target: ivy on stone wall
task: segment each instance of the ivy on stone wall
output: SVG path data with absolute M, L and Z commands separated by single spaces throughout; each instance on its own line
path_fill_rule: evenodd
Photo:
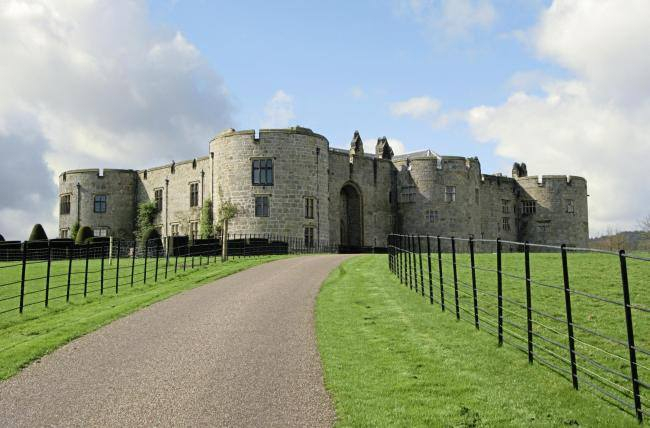
M 215 234 L 215 230 L 213 222 L 212 206 L 212 200 L 209 198 L 204 201 L 203 206 L 201 211 L 200 232 L 199 231 L 201 239 L 206 239 L 213 238 Z
M 155 202 L 144 202 L 139 205 L 138 208 L 136 223 L 136 229 L 135 234 L 136 238 L 140 243 L 144 243 L 146 238 L 150 232 L 150 231 L 154 229 L 154 225 L 153 222 L 157 211 L 157 207 Z
M 70 234 L 71 239 L 75 240 L 78 232 L 80 228 L 80 223 L 77 221 L 72 225 L 71 230 L 71 236 Z

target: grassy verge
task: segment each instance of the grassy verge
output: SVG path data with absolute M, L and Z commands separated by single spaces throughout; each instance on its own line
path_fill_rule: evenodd
M 569 382 L 538 364 L 529 365 L 524 354 L 508 346 L 498 348 L 494 336 L 475 330 L 470 324 L 456 321 L 452 314 L 442 313 L 438 307 L 433 308 L 421 296 L 406 290 L 387 270 L 386 256 L 364 256 L 351 259 L 333 272 L 324 285 L 318 298 L 316 316 L 318 344 L 323 362 L 326 387 L 332 393 L 340 426 L 551 426 L 573 425 L 594 426 L 638 426 L 635 419 L 587 392 L 573 390 Z
M 284 256 L 266 256 L 257 258 L 231 259 L 228 263 L 215 262 L 184 272 L 179 272 L 175 277 L 155 283 L 139 284 L 132 287 L 122 284 L 117 295 L 112 292 L 101 296 L 96 293 L 92 294 L 86 299 L 75 299 L 69 304 L 59 304 L 49 308 L 33 307 L 23 315 L 5 314 L 0 321 L 0 379 L 5 379 L 15 374 L 20 368 L 76 338 L 94 330 L 118 318 L 173 295 L 259 264 L 278 259 Z

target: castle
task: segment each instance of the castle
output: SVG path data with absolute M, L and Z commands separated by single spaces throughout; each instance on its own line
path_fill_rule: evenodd
M 439 155 L 429 150 L 395 156 L 385 136 L 377 140 L 375 153 L 365 153 L 360 135 L 355 131 L 349 150 L 332 148 L 325 137 L 303 127 L 237 131 L 229 128 L 210 141 L 208 156 L 141 170 L 91 169 L 65 171 L 59 177 L 60 210 L 59 225 L 61 237 L 68 237 L 74 223 L 91 226 L 96 236 L 133 237 L 138 204 L 153 200 L 157 209 L 155 223 L 162 236 L 187 235 L 197 238 L 202 204 L 210 197 L 215 220 L 222 201 L 230 201 L 238 207 L 238 215 L 229 222 L 229 233 L 271 234 L 304 238 L 308 244 L 317 240 L 336 245 L 361 246 L 385 246 L 388 233 L 418 234 L 526 241 L 538 243 L 586 246 L 588 238 L 587 184 L 584 178 L 572 176 L 528 176 L 525 164 L 514 163 L 511 177 L 482 174 L 479 159 Z

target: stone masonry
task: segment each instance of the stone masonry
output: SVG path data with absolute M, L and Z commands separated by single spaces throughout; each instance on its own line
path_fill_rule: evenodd
M 375 153 L 364 153 L 362 137 L 355 131 L 349 150 L 331 148 L 327 139 L 307 128 L 295 127 L 287 129 L 226 130 L 212 139 L 208 156 L 142 170 L 88 169 L 63 172 L 59 178 L 59 190 L 63 205 L 69 200 L 69 210 L 63 209 L 59 219 L 61 236 L 66 237 L 75 222 L 93 227 L 96 234 L 132 239 L 138 203 L 155 200 L 157 194 L 162 200 L 155 222 L 162 236 L 191 235 L 197 230 L 203 203 L 208 198 L 213 201 L 213 216 L 216 221 L 220 204 L 229 200 L 238 207 L 239 213 L 228 225 L 231 233 L 289 236 L 351 246 L 385 246 L 388 233 L 419 234 L 524 241 L 546 244 L 586 245 L 588 238 L 587 184 L 584 178 L 572 176 L 528 176 L 525 164 L 514 164 L 512 177 L 482 174 L 479 159 L 439 155 L 429 150 L 395 156 L 386 138 L 377 140 Z M 271 182 L 256 182 L 259 173 L 254 170 L 260 163 L 270 167 Z M 96 196 L 106 200 L 105 212 L 96 212 Z M 190 206 L 190 188 L 195 190 L 194 206 Z

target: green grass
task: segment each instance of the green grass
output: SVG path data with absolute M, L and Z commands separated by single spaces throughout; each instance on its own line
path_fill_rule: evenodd
M 149 278 L 146 284 L 142 284 L 143 268 L 136 263 L 135 269 L 140 271 L 139 282 L 137 274 L 134 287 L 130 287 L 130 261 L 123 259 L 120 268 L 120 275 L 128 273 L 128 278 L 120 279 L 119 294 L 115 294 L 115 272 L 106 272 L 105 282 L 106 286 L 104 295 L 99 294 L 99 282 L 94 282 L 89 286 L 88 298 L 83 298 L 83 274 L 76 274 L 82 283 L 74 286 L 71 294 L 75 294 L 69 304 L 65 304 L 65 287 L 52 291 L 50 296 L 64 296 L 51 302 L 47 309 L 42 303 L 26 307 L 23 315 L 19 315 L 16 310 L 0 315 L 0 379 L 5 379 L 13 375 L 27 364 L 52 351 L 71 340 L 94 330 L 118 318 L 173 295 L 259 264 L 278 259 L 287 256 L 265 256 L 255 258 L 233 258 L 225 263 L 211 261 L 208 266 L 204 257 L 200 267 L 198 256 L 195 260 L 195 269 L 189 269 L 191 261 L 188 257 L 188 270 L 183 273 L 181 264 L 178 273 L 173 277 L 173 264 L 170 268 L 170 278 L 164 281 L 164 265 L 160 262 L 158 283 L 153 283 L 154 273 L 150 263 L 147 268 Z M 36 301 L 43 300 L 44 294 L 42 281 L 31 281 L 28 290 L 36 292 L 28 296 Z M 52 273 L 67 272 L 67 262 L 55 262 L 52 267 Z M 29 266 L 34 279 L 42 275 L 36 269 L 43 269 L 43 263 Z M 91 261 L 89 270 L 96 270 L 100 261 Z M 99 273 L 89 274 L 89 280 L 95 281 L 99 279 Z M 0 278 L 6 278 L 8 269 L 0 271 Z M 85 260 L 74 264 L 82 263 L 85 269 Z M 67 275 L 58 278 L 64 278 L 67 283 Z
M 574 391 L 571 382 L 537 363 L 529 365 L 525 354 L 510 346 L 498 347 L 496 338 L 484 331 L 475 331 L 472 314 L 460 313 L 465 322 L 455 320 L 452 282 L 446 289 L 448 310 L 442 313 L 439 304 L 439 288 L 434 286 L 435 306 L 429 305 L 429 300 L 405 287 L 388 271 L 387 256 L 364 256 L 349 260 L 331 274 L 318 297 L 316 315 L 318 344 L 324 367 L 325 385 L 334 398 L 339 426 L 556 426 L 569 425 L 596 426 L 637 426 L 636 419 L 587 391 Z M 603 294 L 609 289 L 613 295 L 615 283 L 601 283 L 593 278 L 616 278 L 616 269 L 604 258 L 575 254 L 569 259 L 574 284 Z M 576 318 L 602 330 L 619 330 L 612 320 L 622 318 L 610 305 L 593 303 L 591 307 L 575 301 Z M 533 254 L 531 258 L 536 278 L 552 284 L 557 283 L 555 255 Z M 563 293 L 559 302 L 554 295 L 544 295 L 540 288 L 533 288 L 534 304 L 562 315 L 564 306 Z M 514 280 L 504 282 L 504 293 L 520 300 L 524 284 Z M 503 268 L 518 273 L 521 254 L 506 254 Z M 485 291 L 496 291 L 496 279 L 487 272 L 476 280 Z M 476 264 L 489 267 L 495 255 L 481 254 Z M 479 294 L 479 305 L 491 311 L 489 296 Z M 647 341 L 647 324 L 641 322 L 636 333 Z M 631 277 L 631 285 L 648 279 L 635 272 Z M 472 309 L 472 299 L 460 297 L 460 304 Z M 647 292 L 636 292 L 637 304 L 644 293 L 647 300 Z M 482 313 L 482 321 L 487 328 L 488 315 Z M 629 370 L 629 364 L 621 363 L 620 371 Z M 464 281 L 466 272 L 459 273 L 459 279 Z M 465 263 L 462 255 L 456 263 Z M 625 349 L 617 351 L 625 357 Z M 581 380 L 585 375 L 579 370 Z

